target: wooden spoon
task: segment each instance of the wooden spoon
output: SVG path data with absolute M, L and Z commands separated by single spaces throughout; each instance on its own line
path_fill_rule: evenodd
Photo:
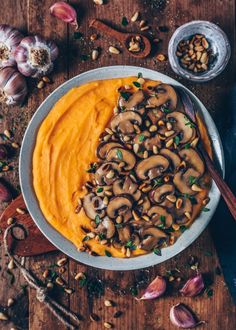
M 93 19 L 90 23 L 90 27 L 93 27 L 107 35 L 108 35 L 114 38 L 119 41 L 130 55 L 136 58 L 144 58 L 148 56 L 150 54 L 151 50 L 151 44 L 148 38 L 144 36 L 139 34 L 125 33 L 119 32 L 100 21 L 95 19 Z M 134 38 L 136 37 L 140 37 L 141 42 L 143 46 L 141 50 L 138 52 L 133 52 L 129 51 L 128 46 L 129 48 L 129 43 L 133 37 Z
M 219 173 L 216 169 L 214 164 L 212 160 L 208 154 L 202 141 L 203 140 L 199 140 L 198 147 L 199 150 L 206 163 L 208 170 L 212 178 L 215 182 L 225 201 L 234 219 L 235 221 L 236 219 L 236 198 L 229 187 L 228 186 Z M 179 87 L 175 87 L 178 91 L 185 109 L 186 114 L 189 116 L 193 123 L 197 124 L 196 113 L 196 111 L 190 98 L 186 91 L 183 88 Z

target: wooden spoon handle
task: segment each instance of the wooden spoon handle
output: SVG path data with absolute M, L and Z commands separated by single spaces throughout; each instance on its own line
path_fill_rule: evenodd
M 95 19 L 94 19 L 90 21 L 90 27 L 93 27 L 100 31 L 101 31 L 110 36 L 113 37 L 119 41 L 119 42 L 124 43 L 125 39 L 125 34 L 117 31 L 113 29 L 107 25 L 100 21 Z
M 213 162 L 204 148 L 204 146 L 200 145 L 201 152 L 205 160 L 207 166 L 212 178 L 215 182 L 222 195 L 234 219 L 235 221 L 236 219 L 236 198 L 226 183 L 216 169 L 214 164 Z

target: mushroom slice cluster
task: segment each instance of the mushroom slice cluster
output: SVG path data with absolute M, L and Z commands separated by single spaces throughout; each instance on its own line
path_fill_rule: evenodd
M 105 244 L 103 252 L 111 247 L 117 249 L 129 258 L 137 248 L 148 252 L 172 243 L 171 235 L 178 236 L 182 233 L 183 226 L 189 226 L 196 214 L 195 205 L 199 208 L 199 204 L 203 205 L 203 196 L 207 197 L 206 174 L 205 165 L 195 146 L 194 141 L 199 139 L 197 128 L 183 111 L 182 107 L 174 88 L 166 84 L 160 83 L 155 86 L 148 86 L 144 85 L 139 89 L 121 86 L 117 110 L 105 131 L 101 132 L 100 139 L 96 152 L 98 160 L 95 166 L 90 166 L 93 170 L 89 178 L 89 190 L 83 198 L 82 204 L 85 213 L 90 220 L 92 230 L 95 235 L 96 244 Z M 177 235 L 172 233 L 178 231 Z

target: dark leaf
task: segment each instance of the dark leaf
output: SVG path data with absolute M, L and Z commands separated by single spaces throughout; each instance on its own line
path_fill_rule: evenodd
M 133 84 L 135 87 L 140 88 L 141 88 L 141 84 L 137 82 L 134 81 Z
M 125 16 L 123 17 L 122 18 L 121 24 L 124 26 L 127 26 L 129 23 L 126 17 Z
M 129 97 L 130 97 L 130 93 L 122 91 L 121 90 L 120 94 L 122 98 L 126 101 L 128 101 Z
M 116 154 L 118 158 L 118 159 L 123 160 L 123 155 L 121 150 L 119 149 L 116 150 Z
M 163 255 L 162 254 L 160 249 L 156 248 L 154 248 L 153 253 L 159 256 Z
M 108 257 L 112 257 L 112 255 L 109 251 L 105 250 L 105 255 Z
M 81 39 L 83 36 L 84 35 L 80 32 L 74 32 L 74 39 Z

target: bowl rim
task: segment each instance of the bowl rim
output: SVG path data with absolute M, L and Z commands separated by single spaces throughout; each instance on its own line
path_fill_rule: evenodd
M 27 208 L 32 218 L 39 229 L 55 247 L 73 259 L 84 264 L 98 268 L 110 270 L 130 270 L 139 269 L 156 265 L 169 259 L 175 256 L 189 246 L 202 232 L 206 227 L 213 215 L 217 207 L 221 195 L 213 181 L 210 193 L 211 200 L 209 204 L 210 211 L 199 216 L 189 229 L 182 234 L 175 244 L 162 250 L 162 256 L 157 256 L 152 253 L 128 259 L 126 258 L 109 258 L 105 256 L 92 256 L 87 253 L 80 253 L 73 244 L 49 224 L 41 212 L 32 184 L 32 156 L 38 129 L 44 119 L 50 111 L 55 103 L 69 90 L 73 87 L 78 86 L 90 81 L 132 76 L 136 76 L 138 72 L 142 73 L 144 77 L 156 80 L 160 80 L 167 83 L 183 87 L 189 94 L 194 102 L 200 110 L 205 121 L 211 139 L 214 152 L 224 175 L 225 169 L 224 156 L 223 149 L 219 134 L 214 122 L 207 110 L 198 98 L 189 90 L 176 80 L 156 71 L 149 69 L 133 66 L 118 65 L 103 67 L 84 72 L 72 78 L 61 85 L 50 94 L 41 104 L 36 111 L 29 123 L 23 139 L 20 154 L 19 163 L 20 183 L 23 197 Z
M 206 20 L 193 20 L 182 25 L 175 30 L 170 39 L 168 46 L 168 55 L 170 64 L 173 71 L 184 78 L 191 81 L 200 82 L 205 82 L 209 81 L 213 79 L 223 72 L 229 61 L 231 56 L 231 48 L 229 40 L 225 32 L 216 24 Z M 219 34 L 221 35 L 223 39 L 225 44 L 225 48 L 227 49 L 226 55 L 224 59 L 221 64 L 216 71 L 210 70 L 204 74 L 200 75 L 196 75 L 185 69 L 179 64 L 175 54 L 176 50 L 174 46 L 174 42 L 178 34 L 184 31 L 190 26 L 204 24 L 215 30 Z

